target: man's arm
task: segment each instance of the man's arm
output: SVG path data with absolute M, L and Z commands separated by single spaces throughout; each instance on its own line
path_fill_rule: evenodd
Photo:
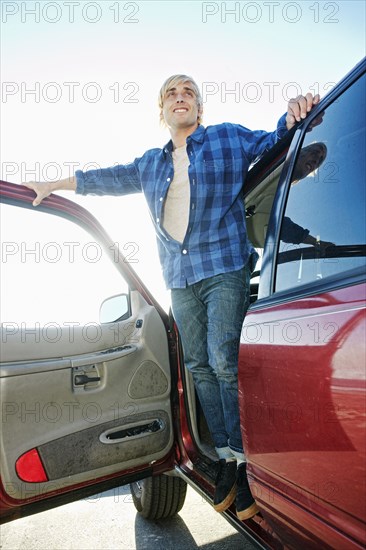
M 25 186 L 35 191 L 36 197 L 33 202 L 33 206 L 37 206 L 47 197 L 52 193 L 56 191 L 65 190 L 71 190 L 75 191 L 77 186 L 76 178 L 75 176 L 52 182 L 39 182 L 33 181 L 21 183 Z
M 315 237 L 311 235 L 309 230 L 304 228 L 292 221 L 288 216 L 283 217 L 280 239 L 282 242 L 294 244 L 298 244 L 302 243 L 307 244 L 314 246 L 318 246 L 320 250 L 324 250 L 330 246 L 335 246 L 334 242 L 321 241 L 319 237 Z
M 125 195 L 142 191 L 141 182 L 137 166 L 140 160 L 136 158 L 134 162 L 124 165 L 117 165 L 107 168 L 101 168 L 85 171 L 77 170 L 74 176 L 53 182 L 24 182 L 23 185 L 35 191 L 36 197 L 33 202 L 33 206 L 37 206 L 47 197 L 53 192 L 63 190 L 70 190 L 83 195 L 91 194 L 96 195 Z
M 287 113 L 281 116 L 277 124 L 277 128 L 274 132 L 270 132 L 259 130 L 252 131 L 239 125 L 238 128 L 241 128 L 240 134 L 243 139 L 243 146 L 249 161 L 252 162 L 258 159 L 261 155 L 272 147 L 280 139 L 284 138 L 288 131 L 295 126 L 295 124 L 306 117 L 314 106 L 318 104 L 320 100 L 320 96 L 318 94 L 314 96 L 310 93 L 305 96 L 299 96 L 289 101 L 288 106 Z M 321 122 L 321 116 L 318 121 L 315 125 Z

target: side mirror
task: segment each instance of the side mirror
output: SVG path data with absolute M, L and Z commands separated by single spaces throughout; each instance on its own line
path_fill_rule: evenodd
M 120 321 L 125 319 L 129 317 L 130 311 L 129 296 L 126 294 L 121 294 L 110 297 L 103 301 L 100 307 L 99 315 L 99 319 L 101 324 L 106 323 L 110 323 Z

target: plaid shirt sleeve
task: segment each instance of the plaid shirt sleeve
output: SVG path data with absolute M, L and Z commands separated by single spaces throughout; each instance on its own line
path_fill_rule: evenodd
M 285 136 L 287 132 L 286 121 L 286 113 L 279 119 L 276 131 L 270 133 L 265 131 L 259 130 L 252 131 L 242 126 L 238 125 L 238 133 L 243 149 L 250 163 L 251 163 L 266 151 L 270 149 L 278 140 Z
M 76 193 L 84 195 L 88 194 L 97 195 L 125 195 L 143 191 L 142 190 L 138 167 L 140 159 L 136 159 L 134 162 L 124 165 L 118 165 L 106 168 L 101 168 L 85 171 L 77 170 L 75 173 L 77 184 Z

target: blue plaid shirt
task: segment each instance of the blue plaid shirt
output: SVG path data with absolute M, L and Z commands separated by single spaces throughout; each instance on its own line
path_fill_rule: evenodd
M 172 155 L 173 145 L 171 140 L 163 149 L 152 149 L 129 164 L 83 172 L 76 170 L 77 194 L 120 195 L 143 192 L 148 204 L 156 232 L 160 259 L 167 288 L 182 288 L 217 274 L 241 269 L 255 252 L 247 236 L 243 198 L 243 186 L 249 166 L 257 157 L 270 148 L 287 132 L 284 114 L 279 121 L 276 132 L 252 131 L 240 125 L 225 123 L 205 128 L 201 124 L 187 139 L 187 152 L 190 162 L 188 171 L 190 186 L 190 207 L 188 227 L 183 243 L 174 240 L 164 229 L 162 224 L 163 208 L 168 189 L 174 175 Z

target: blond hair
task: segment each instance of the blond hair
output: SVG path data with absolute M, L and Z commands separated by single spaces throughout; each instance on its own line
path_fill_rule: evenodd
M 189 82 L 196 97 L 197 105 L 198 109 L 201 110 L 203 106 L 203 102 L 201 94 L 197 84 L 190 76 L 182 74 L 175 74 L 166 79 L 161 88 L 159 92 L 158 101 L 160 112 L 160 119 L 161 123 L 164 123 L 163 109 L 163 105 L 166 94 L 169 89 L 174 88 L 179 84 Z M 197 121 L 199 125 L 201 122 L 201 115 L 198 115 Z

